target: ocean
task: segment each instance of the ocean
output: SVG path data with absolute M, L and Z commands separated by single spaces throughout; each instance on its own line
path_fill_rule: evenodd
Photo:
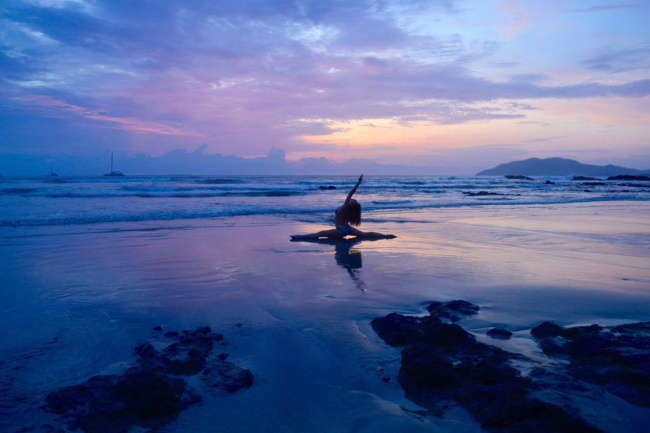
M 248 215 L 274 215 L 298 221 L 329 223 L 333 212 L 356 181 L 356 177 L 328 176 L 138 176 L 126 177 L 5 178 L 0 181 L 0 227 L 70 225 L 82 225 L 108 222 L 151 221 L 175 221 L 220 218 Z M 576 181 L 565 178 L 550 177 L 531 180 L 510 180 L 503 177 L 439 177 L 368 176 L 362 185 L 357 196 L 369 218 L 380 222 L 385 211 L 396 211 L 470 206 L 550 204 L 607 201 L 650 200 L 650 184 L 641 182 L 601 181 Z

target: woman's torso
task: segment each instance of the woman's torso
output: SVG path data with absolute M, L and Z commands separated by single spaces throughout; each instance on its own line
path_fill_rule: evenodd
M 345 203 L 337 208 L 336 207 L 334 221 L 336 227 L 344 227 L 348 225 L 349 225 L 349 219 Z

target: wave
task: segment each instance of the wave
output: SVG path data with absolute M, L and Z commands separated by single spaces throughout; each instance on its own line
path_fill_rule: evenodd
M 22 194 L 28 194 L 37 191 L 37 188 L 7 188 L 5 189 L 0 189 L 0 195 Z
M 0 227 L 47 226 L 77 225 L 107 223 L 192 220 L 256 215 L 279 216 L 290 217 L 295 220 L 326 224 L 330 221 L 333 210 L 328 206 L 301 208 L 256 207 L 228 209 L 222 208 L 216 208 L 208 210 L 196 210 L 186 209 L 175 211 L 153 211 L 137 213 L 118 213 L 107 215 L 100 215 L 42 218 L 8 219 L 0 220 Z M 413 211 L 422 211 L 449 208 L 492 206 L 542 205 L 599 202 L 608 201 L 648 201 L 647 197 L 642 199 L 637 195 L 617 195 L 611 196 L 548 199 L 536 200 L 519 200 L 502 197 L 482 200 L 478 199 L 471 202 L 427 203 L 403 201 L 396 201 L 386 207 L 366 206 L 366 221 L 382 221 L 385 219 L 377 216 L 385 212 L 398 211 L 404 212 Z M 405 222 L 412 221 L 406 216 Z M 390 218 L 385 221 L 394 221 Z
M 376 205 L 391 206 L 405 204 L 413 203 L 413 200 L 384 200 L 380 201 L 371 201 L 371 203 Z
M 196 183 L 203 184 L 213 184 L 217 185 L 226 184 L 236 184 L 245 183 L 245 180 L 241 179 L 229 178 L 215 178 L 213 179 L 201 179 L 196 181 Z

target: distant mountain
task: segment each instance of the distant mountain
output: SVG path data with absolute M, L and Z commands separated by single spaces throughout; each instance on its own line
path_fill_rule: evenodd
M 603 166 L 584 164 L 574 160 L 561 158 L 550 158 L 544 159 L 533 158 L 521 161 L 517 161 L 501 164 L 491 169 L 485 170 L 476 174 L 479 176 L 502 175 L 552 176 L 567 176 L 571 175 L 592 176 L 611 176 L 627 174 L 634 175 L 643 175 L 650 174 L 650 170 L 641 170 L 611 165 Z

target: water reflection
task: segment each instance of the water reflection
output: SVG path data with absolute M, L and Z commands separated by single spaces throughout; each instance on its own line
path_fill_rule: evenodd
M 334 245 L 334 254 L 337 265 L 345 269 L 357 288 L 365 293 L 366 285 L 362 278 L 361 268 L 363 266 L 361 249 L 353 248 L 362 242 L 373 242 L 380 239 L 344 238 L 346 239 L 301 239 L 300 242 L 306 242 L 330 245 Z

